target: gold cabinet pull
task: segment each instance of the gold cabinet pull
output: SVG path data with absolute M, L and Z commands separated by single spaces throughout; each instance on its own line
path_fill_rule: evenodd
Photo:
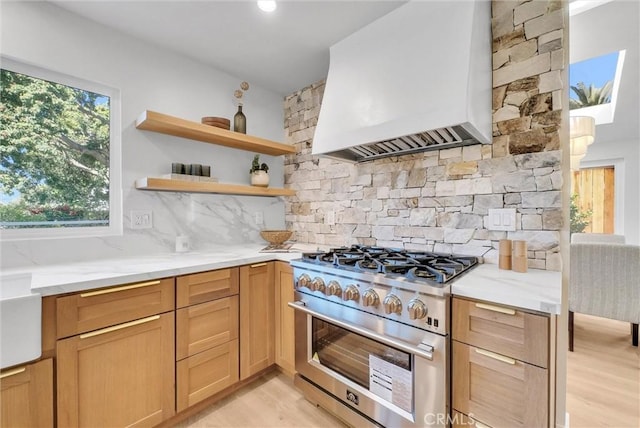
M 475 352 L 484 356 L 503 362 L 511 365 L 515 365 L 516 361 L 514 359 L 495 353 L 482 349 L 475 348 Z
M 267 265 L 266 261 L 265 263 L 261 263 L 250 265 L 251 268 L 255 268 L 265 266 Z
M 488 304 L 480 303 L 475 303 L 476 308 L 484 309 L 509 315 L 515 315 L 516 311 L 512 309 Z
M 112 293 L 133 289 L 145 287 L 160 284 L 159 280 L 151 281 L 128 285 L 120 287 L 111 288 L 90 292 L 79 294 L 83 298 L 90 297 L 100 295 Z
M 14 369 L 1 374 L 0 375 L 0 379 L 4 379 L 4 378 L 19 374 L 25 372 L 26 368 L 27 367 L 19 367 L 21 368 Z
M 137 320 L 102 329 L 80 335 L 80 339 L 84 339 L 104 334 L 115 331 L 134 326 L 142 324 L 159 319 L 161 315 L 152 316 Z

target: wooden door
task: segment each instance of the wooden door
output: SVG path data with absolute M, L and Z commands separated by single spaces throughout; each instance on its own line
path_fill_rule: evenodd
M 57 348 L 57 390 L 58 426 L 79 427 L 154 426 L 175 414 L 175 370 L 174 313 L 170 312 L 125 323 L 58 341 Z
M 269 262 L 244 266 L 240 267 L 240 378 L 243 380 L 273 364 L 275 360 L 275 298 L 274 275 L 274 262 Z
M 4 370 L 0 375 L 0 384 L 1 388 L 0 399 L 0 409 L 1 413 L 0 426 L 4 428 L 21 427 L 53 427 L 53 368 L 52 359 L 46 359 L 35 363 Z
M 583 211 L 592 210 L 592 218 L 590 223 L 584 230 L 585 233 L 605 233 L 610 234 L 614 233 L 614 167 L 605 167 L 601 168 L 588 168 L 573 172 L 572 179 L 572 193 L 579 194 L 578 203 L 579 208 Z
M 288 306 L 288 302 L 292 302 L 294 298 L 293 275 L 292 267 L 288 263 L 280 262 L 275 262 L 275 289 L 276 295 L 275 299 L 276 305 L 275 310 L 276 348 L 275 361 L 287 374 L 292 375 L 295 371 L 295 361 L 294 310 Z

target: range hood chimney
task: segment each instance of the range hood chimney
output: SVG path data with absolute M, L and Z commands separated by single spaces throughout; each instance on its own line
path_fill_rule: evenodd
M 332 46 L 330 50 L 330 65 L 311 153 L 352 161 L 364 161 L 384 157 L 480 143 L 489 144 L 492 136 L 491 73 L 491 2 L 487 0 L 463 1 L 446 0 L 440 1 L 410 1 Z

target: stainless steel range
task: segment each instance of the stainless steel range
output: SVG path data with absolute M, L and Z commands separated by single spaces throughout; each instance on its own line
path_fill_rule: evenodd
M 457 256 L 374 247 L 353 246 L 324 252 L 305 253 L 301 259 L 293 260 L 296 301 L 288 304 L 295 309 L 296 371 L 295 385 L 302 390 L 307 398 L 354 426 L 366 425 L 392 427 L 447 426 L 449 419 L 449 330 L 450 282 L 475 266 L 478 262 L 475 257 Z

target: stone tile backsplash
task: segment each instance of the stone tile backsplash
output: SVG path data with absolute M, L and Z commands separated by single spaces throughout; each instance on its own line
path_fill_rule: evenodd
M 560 141 L 561 107 L 559 94 L 562 88 L 561 72 L 563 68 L 561 1 L 493 1 L 493 105 L 494 117 L 492 145 L 476 145 L 382 159 L 355 164 L 310 155 L 325 82 L 318 82 L 286 97 L 284 104 L 287 143 L 296 145 L 297 153 L 285 158 L 285 185 L 296 190 L 296 196 L 286 199 L 285 220 L 298 242 L 336 245 L 365 244 L 483 256 L 488 263 L 497 263 L 499 239 L 525 239 L 528 243 L 528 263 L 530 268 L 561 270 L 559 243 L 563 220 L 561 196 L 562 182 Z M 489 208 L 516 208 L 516 232 L 489 231 L 487 227 Z

